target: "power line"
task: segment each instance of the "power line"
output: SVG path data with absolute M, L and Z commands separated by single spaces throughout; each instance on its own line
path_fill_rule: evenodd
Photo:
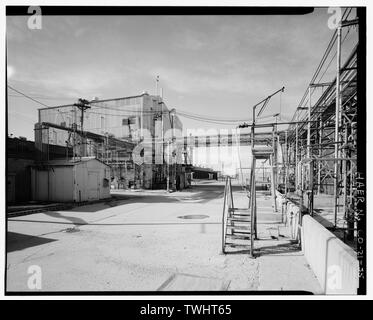
M 234 123 L 243 121 L 242 117 L 241 119 L 239 119 L 219 118 L 196 114 L 180 110 L 177 110 L 177 115 L 188 117 L 192 117 L 197 119 L 221 122 L 232 122 Z M 129 109 L 121 108 L 115 108 L 108 106 L 105 105 L 104 108 L 110 110 L 117 111 L 127 112 L 132 113 L 146 114 L 149 113 L 151 114 L 162 113 L 161 111 L 152 110 L 152 111 L 148 110 L 144 110 L 142 111 Z M 92 106 L 92 108 L 103 108 L 102 106 Z M 91 111 L 87 113 L 95 113 Z M 243 120 L 245 121 L 250 121 L 248 120 Z
M 198 121 L 203 121 L 215 123 L 220 124 L 232 124 L 244 121 L 251 121 L 246 119 L 230 119 L 216 118 L 210 117 L 203 115 L 196 115 L 181 111 L 177 111 L 176 115 Z M 152 114 L 154 115 L 163 112 L 153 110 L 153 111 L 146 110 L 144 111 L 137 110 L 121 109 L 116 108 L 104 107 L 104 108 L 108 110 L 116 111 L 128 112 L 128 114 L 118 113 L 114 114 L 112 113 L 92 111 L 87 111 L 87 115 L 91 114 L 95 114 L 107 116 L 120 117 L 127 117 L 132 114 Z M 69 113 L 72 111 L 59 111 L 62 113 Z M 95 106 L 94 107 L 95 109 L 99 108 L 103 109 L 103 107 Z M 272 116 L 267 116 L 270 117 Z M 261 117 L 264 118 L 266 117 Z
M 37 103 L 46 107 L 50 108 L 52 106 L 49 106 L 29 96 L 18 90 L 14 88 L 9 85 L 6 86 L 8 87 L 14 91 L 33 101 Z
M 37 100 L 22 92 L 16 89 L 9 85 L 7 85 L 9 88 L 25 97 L 43 106 L 50 108 L 51 106 L 45 104 Z M 61 115 L 64 121 L 65 121 L 63 114 L 60 110 L 57 109 L 57 110 Z
M 321 76 L 318 82 L 319 83 L 320 83 L 325 74 L 329 68 L 331 64 L 336 56 L 337 52 L 337 50 L 335 50 L 334 54 L 322 75 Z M 350 31 L 352 26 L 349 26 L 345 36 L 344 37 L 341 42 L 341 46 L 344 43 Z
M 337 39 L 337 30 L 335 30 L 331 39 L 318 66 L 310 82 L 310 84 L 315 82 L 315 81 L 321 70 L 321 69 L 325 62 Z M 341 19 L 342 21 L 348 18 L 352 10 L 351 8 L 346 8 L 346 9 L 343 14 Z M 299 109 L 302 106 L 308 95 L 308 88 L 307 88 L 298 106 Z M 294 120 L 296 113 L 296 111 L 293 116 L 292 121 Z M 314 92 L 315 88 L 313 88 Z
M 73 98 L 53 97 L 55 98 L 51 97 L 40 96 L 33 95 L 29 97 L 36 99 L 35 98 L 37 99 L 48 100 L 74 100 Z M 20 98 L 24 98 L 24 96 L 9 94 L 8 95 L 8 96 L 13 97 Z

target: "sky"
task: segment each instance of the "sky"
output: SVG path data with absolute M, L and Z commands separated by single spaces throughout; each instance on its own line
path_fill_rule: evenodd
M 79 98 L 91 99 L 95 97 L 105 99 L 137 95 L 145 91 L 155 94 L 155 78 L 159 76 L 165 102 L 168 107 L 197 114 L 223 118 L 251 119 L 251 106 L 285 85 L 285 93 L 274 97 L 268 105 L 264 115 L 269 115 L 281 112 L 282 120 L 290 120 L 333 34 L 327 23 L 330 16 L 325 8 L 319 8 L 311 14 L 300 16 L 77 16 L 42 16 L 42 30 L 30 30 L 27 26 L 28 16 L 7 16 L 7 59 L 8 85 L 50 106 L 73 103 Z M 37 109 L 42 106 L 8 89 L 8 132 L 16 136 L 24 136 L 34 141 L 33 127 L 37 120 Z M 181 117 L 184 128 L 231 128 L 231 126 L 199 122 Z

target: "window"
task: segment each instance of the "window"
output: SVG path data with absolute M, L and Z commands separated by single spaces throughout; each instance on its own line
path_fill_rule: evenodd
M 122 126 L 130 125 L 129 124 L 129 119 L 127 118 L 123 118 L 122 121 Z
M 101 116 L 101 128 L 105 128 L 105 117 Z

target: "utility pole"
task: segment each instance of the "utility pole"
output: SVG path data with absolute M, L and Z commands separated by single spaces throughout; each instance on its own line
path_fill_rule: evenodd
M 160 144 L 162 156 L 162 164 L 161 166 L 162 180 L 164 176 L 164 171 L 165 155 L 165 151 L 164 153 L 165 148 L 164 129 L 163 110 L 163 101 L 158 102 L 158 103 L 161 107 L 160 114 L 158 114 L 157 112 L 156 117 L 156 119 L 158 119 L 160 115 L 161 121 L 161 142 Z M 168 182 L 169 184 L 168 170 L 167 173 L 167 192 L 169 191 L 169 187 Z
M 76 112 L 76 108 L 75 108 L 71 111 L 73 111 L 73 116 L 74 120 L 72 125 L 73 129 L 73 159 L 75 162 L 76 156 L 76 139 L 77 123 L 76 125 L 77 119 Z
M 81 152 L 82 156 L 86 156 L 86 151 L 84 139 L 83 135 L 84 135 L 83 131 L 84 131 L 83 127 L 84 121 L 84 113 L 87 109 L 91 108 L 90 104 L 88 100 L 79 98 L 78 102 L 74 104 L 81 112 L 81 116 L 80 120 L 82 136 L 82 141 Z
M 172 162 L 172 186 L 173 189 L 176 189 L 176 177 L 177 169 L 176 160 L 174 156 L 174 152 L 176 152 L 175 136 L 174 119 L 176 111 L 174 108 L 170 110 L 169 114 L 171 126 L 172 134 L 172 152 L 171 156 Z

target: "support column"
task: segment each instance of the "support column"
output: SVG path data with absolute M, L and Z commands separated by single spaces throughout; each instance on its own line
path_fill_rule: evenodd
M 288 177 L 288 144 L 287 146 L 288 140 L 288 131 L 285 131 L 285 148 L 284 152 L 285 154 L 284 158 L 285 172 L 285 183 L 284 190 L 285 196 L 287 195 L 287 191 Z
M 271 175 L 271 193 L 273 204 L 274 212 L 277 212 L 276 198 L 275 189 L 274 172 L 274 164 L 273 160 L 274 156 L 270 154 Z
M 338 173 L 339 167 L 339 161 L 337 160 L 339 157 L 339 132 L 340 98 L 340 75 L 341 53 L 341 36 L 342 30 L 340 25 L 337 30 L 337 64 L 336 87 L 336 92 L 335 115 L 335 137 L 334 141 L 335 145 L 334 156 L 335 156 L 334 167 L 334 227 L 337 227 L 338 211 L 338 189 L 339 171 Z
M 308 89 L 308 116 L 307 137 L 307 158 L 310 159 L 311 157 L 311 110 L 312 106 L 311 97 L 311 86 L 309 86 Z M 313 199 L 313 166 L 311 161 L 310 160 L 307 166 L 308 172 L 307 174 L 308 178 L 308 196 L 310 200 L 308 204 L 308 209 L 312 216 L 313 207 L 312 209 L 311 199 Z
M 323 130 L 322 128 L 323 124 L 322 120 L 322 116 L 320 114 L 320 119 L 319 136 L 319 152 L 318 154 L 320 159 L 322 155 L 322 140 Z M 318 184 L 317 190 L 318 196 L 321 192 L 321 170 L 322 166 L 321 161 L 318 161 L 318 176 L 317 178 Z
M 311 155 L 311 86 L 309 86 L 308 89 L 308 97 L 309 101 L 308 106 L 308 118 L 307 135 L 307 158 L 309 159 Z
M 298 162 L 298 142 L 299 138 L 298 125 L 298 121 L 299 115 L 297 114 L 296 132 L 295 150 L 295 188 L 296 192 L 298 190 L 299 182 Z

